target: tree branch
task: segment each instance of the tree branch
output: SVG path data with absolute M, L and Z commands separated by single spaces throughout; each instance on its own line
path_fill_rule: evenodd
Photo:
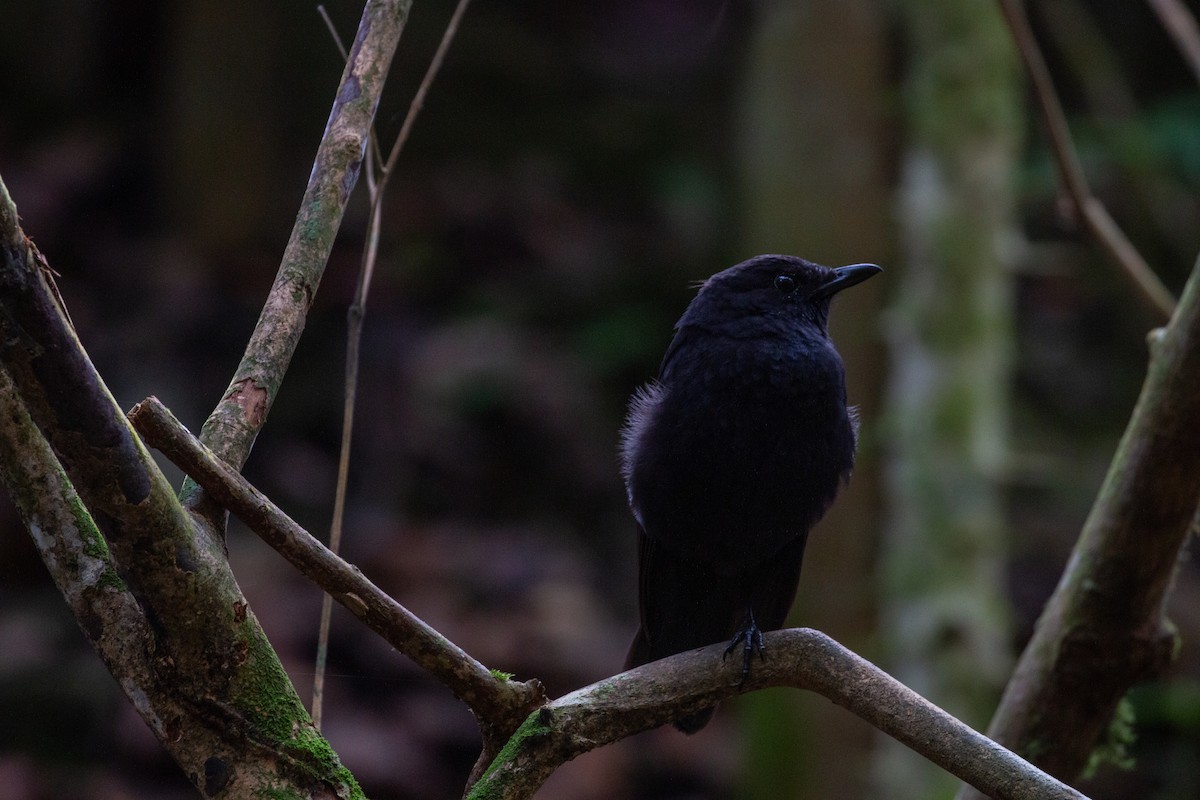
M 8 373 L 0 368 L 0 477 L 31 533 L 34 544 L 84 634 L 114 675 L 125 675 L 124 685 L 143 687 L 155 684 L 155 677 L 147 668 L 150 659 L 138 644 L 154 641 L 147 619 L 119 573 L 103 537 L 79 497 L 62 466 L 26 410 Z M 134 706 L 154 733 L 162 739 L 166 720 L 183 718 L 187 713 L 168 693 L 140 690 L 142 701 Z
M 135 707 L 190 780 L 208 795 L 251 796 L 265 787 L 294 789 L 297 797 L 353 795 L 360 790 L 327 743 L 316 732 L 232 576 L 219 537 L 189 517 L 113 399 L 75 335 L 41 254 L 19 228 L 16 208 L 0 180 L 0 357 L 7 379 L 0 388 L 6 419 L 1 436 L 12 457 L 1 473 L 56 581 L 69 583 L 64 593 L 78 620 Z M 31 487 L 41 488 L 55 497 L 33 498 Z M 79 550 L 89 557 L 65 564 Z
M 658 726 L 737 694 L 769 687 L 785 686 L 816 691 L 993 797 L 1014 800 L 1079 800 L 1084 795 L 1052 778 L 970 728 L 825 635 L 810 629 L 792 629 L 765 634 L 766 659 L 754 664 L 749 677 L 740 684 L 740 659 L 723 659 L 723 644 L 684 653 L 608 678 L 560 698 L 530 715 L 467 797 L 472 798 L 528 798 L 559 765 L 584 752 Z
M 1175 307 L 1175 299 L 1158 278 L 1103 205 L 1092 193 L 1072 143 L 1069 127 L 1051 77 L 1031 29 L 1020 0 L 998 0 L 1028 72 L 1062 183 L 1084 223 L 1101 248 L 1133 283 L 1141 300 L 1164 320 L 1169 318 Z
M 1151 362 L 1139 400 L 1067 567 L 1020 660 L 988 730 L 992 738 L 1025 754 L 1053 775 L 1068 779 L 1078 773 L 1107 727 L 1119 700 L 1133 684 L 1152 675 L 1172 659 L 1177 635 L 1163 618 L 1163 606 L 1200 500 L 1200 393 L 1200 264 L 1198 258 L 1172 322 L 1150 335 Z
M 351 193 L 356 184 L 380 95 L 411 4 L 411 0 L 368 0 L 362 16 L 298 214 L 277 275 L 257 325 L 225 395 L 204 424 L 200 439 L 225 461 L 239 470 L 245 461 L 273 403 L 297 345 Z M 223 529 L 221 509 L 205 501 L 203 492 L 189 481 L 182 492 L 186 508 L 195 509 L 216 526 Z
M 1148 0 L 1149 5 L 1153 8 L 1163 25 L 1175 42 L 1177 47 L 1198 81 L 1200 81 L 1200 27 L 1184 3 L 1179 0 Z
M 16 209 L 0 181 L 0 233 L 8 243 L 0 269 L 0 324 L 6 336 L 0 356 L 25 409 L 49 442 L 75 490 L 97 522 L 126 580 L 133 582 L 152 613 L 164 612 L 179 599 L 181 564 L 189 573 L 223 560 L 220 543 L 209 540 L 197 531 L 179 504 L 172 489 L 142 445 L 84 351 L 64 311 L 43 256 L 15 225 Z M 169 631 L 181 642 L 191 640 L 197 629 Z M 185 625 L 204 627 L 206 623 L 196 620 Z
M 535 681 L 525 683 L 500 679 L 488 669 L 370 582 L 358 569 L 331 552 L 245 480 L 243 476 L 202 445 L 155 397 L 139 402 L 129 414 L 132 421 L 147 442 L 191 476 L 221 506 L 230 510 L 274 549 L 374 631 L 453 691 L 476 715 L 487 738 L 505 740 L 532 709 L 545 700 L 541 685 Z

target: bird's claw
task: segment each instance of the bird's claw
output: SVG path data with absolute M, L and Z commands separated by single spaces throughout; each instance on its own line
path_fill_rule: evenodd
M 756 651 L 760 660 L 765 660 L 763 635 L 753 618 L 753 614 L 749 613 L 747 617 L 747 621 L 735 634 L 724 651 L 723 658 L 727 657 L 740 643 L 742 647 L 742 666 L 739 686 L 745 682 L 749 675 L 752 658 Z

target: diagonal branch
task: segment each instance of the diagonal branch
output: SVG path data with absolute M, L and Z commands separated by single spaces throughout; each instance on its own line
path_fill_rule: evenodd
M 1200 27 L 1185 4 L 1179 0 L 1148 0 L 1148 2 L 1159 17 L 1164 27 L 1172 37 L 1184 59 L 1188 64 L 1197 80 L 1200 81 Z
M 411 5 L 411 0 L 369 0 L 362 16 L 298 214 L 277 275 L 246 351 L 224 396 L 205 423 L 200 437 L 218 456 L 238 469 L 243 465 L 277 395 L 280 385 L 297 345 L 351 193 L 357 181 L 380 95 Z M 205 501 L 204 494 L 194 483 L 187 482 L 182 493 L 186 507 L 197 510 L 211 522 L 223 528 L 220 509 Z
M 738 658 L 722 662 L 723 645 L 716 645 L 673 656 L 606 679 L 561 697 L 530 715 L 470 793 L 468 798 L 528 798 L 559 765 L 582 753 L 663 724 L 734 695 L 765 688 L 783 686 L 811 690 L 835 702 L 992 797 L 1008 800 L 1084 800 L 1084 796 L 986 738 L 822 633 L 809 629 L 790 629 L 765 634 L 766 657 L 742 683 Z
M 140 442 L 85 352 L 61 304 L 46 261 L 18 226 L 15 205 L 0 181 L 0 233 L 5 243 L 0 264 L 0 322 L 4 335 L 0 358 L 24 407 L 50 444 L 75 490 L 97 522 L 121 570 L 134 582 L 151 610 L 171 603 L 178 593 L 178 562 L 205 563 L 221 548 L 198 534 L 178 503 L 172 489 Z
M 998 0 L 1030 78 L 1062 183 L 1085 225 L 1105 253 L 1131 280 L 1141 300 L 1164 320 L 1169 318 L 1175 306 L 1175 300 L 1108 212 L 1106 208 L 1092 193 L 1072 142 L 1068 124 L 1051 77 L 1026 16 L 1021 0 Z
M 161 739 L 165 720 L 186 717 L 186 709 L 169 694 L 144 688 L 155 683 L 147 653 L 138 645 L 155 640 L 148 619 L 119 573 L 105 541 L 49 445 L 28 414 L 8 373 L 0 368 L 0 477 L 26 526 L 35 534 L 31 537 L 52 578 L 79 624 L 80 629 L 114 675 L 124 675 L 123 685 L 138 687 L 142 701 L 135 707 L 146 723 Z
M 523 683 L 501 679 L 366 579 L 358 569 L 336 556 L 247 482 L 244 477 L 202 445 L 156 398 L 147 398 L 130 411 L 130 417 L 145 440 L 191 476 L 211 497 L 238 517 L 285 558 L 383 638 L 448 687 L 475 713 L 486 735 L 494 732 L 506 739 L 526 715 L 544 699 L 538 682 Z
M 1077 774 L 1107 727 L 1119 700 L 1133 684 L 1153 674 L 1171 659 L 1178 635 L 1163 617 L 1165 599 L 1196 514 L 1200 495 L 1200 383 L 1200 263 L 1198 259 L 1170 324 L 1150 335 L 1151 361 L 1139 400 L 1064 574 L 1036 626 L 988 730 L 996 740 L 1030 756 L 1047 771 L 1065 779 Z

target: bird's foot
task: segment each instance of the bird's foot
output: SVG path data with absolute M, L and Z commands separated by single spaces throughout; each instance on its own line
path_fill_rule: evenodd
M 763 633 L 755 622 L 752 610 L 748 610 L 745 621 L 728 644 L 723 657 L 726 657 L 737 648 L 740 644 L 742 648 L 742 662 L 741 677 L 739 685 L 744 684 L 749 675 L 752 658 L 756 651 L 761 661 L 765 660 L 764 651 Z

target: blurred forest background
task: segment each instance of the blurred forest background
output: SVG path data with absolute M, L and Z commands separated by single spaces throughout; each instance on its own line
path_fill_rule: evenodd
M 1145 334 L 1160 322 L 1070 217 L 1007 30 L 992 0 L 621 0 L 602 4 L 474 0 L 386 196 L 382 254 L 368 306 L 344 553 L 374 581 L 489 666 L 543 680 L 554 696 L 619 670 L 636 616 L 633 533 L 617 472 L 616 445 L 626 397 L 653 374 L 694 281 L 759 252 L 790 252 L 830 265 L 874 260 L 886 274 L 835 302 L 833 328 L 864 423 L 854 483 L 812 538 L 793 623 L 822 629 L 978 728 L 985 727 L 1012 664 L 1063 567 L 1135 400 L 1146 366 Z M 223 393 L 275 273 L 342 68 L 316 6 L 296 2 L 12 0 L 0 30 L 0 168 L 31 235 L 48 258 L 83 342 L 123 408 L 155 393 L 194 431 Z M 1029 9 L 1094 190 L 1174 293 L 1200 250 L 1200 88 L 1148 4 L 1126 0 L 1040 0 Z M 0 511 L 0 800 L 194 797 L 79 633 L 6 499 Z M 540 798 L 947 798 L 956 782 L 821 698 L 780 690 L 728 702 L 711 727 L 691 739 L 665 728 L 584 756 L 554 775 Z M 336 607 L 324 731 L 371 798 L 457 797 L 480 743 L 468 711 Z M 292 369 L 245 472 L 254 483 L 316 535 L 329 528 L 340 423 L 346 313 L 363 245 L 366 207 L 358 190 Z M 1200 569 L 1183 562 L 1169 611 L 1184 640 L 1174 669 L 1129 696 L 1137 722 L 1131 769 L 1105 765 L 1081 788 L 1099 799 L 1200 797 Z M 233 569 L 303 697 L 309 692 L 321 594 L 236 522 L 228 538 Z M 449 0 L 416 0 L 377 119 L 382 142 L 391 143 L 453 7 Z M 362 5 L 329 0 L 326 7 L 344 38 L 353 36 Z

